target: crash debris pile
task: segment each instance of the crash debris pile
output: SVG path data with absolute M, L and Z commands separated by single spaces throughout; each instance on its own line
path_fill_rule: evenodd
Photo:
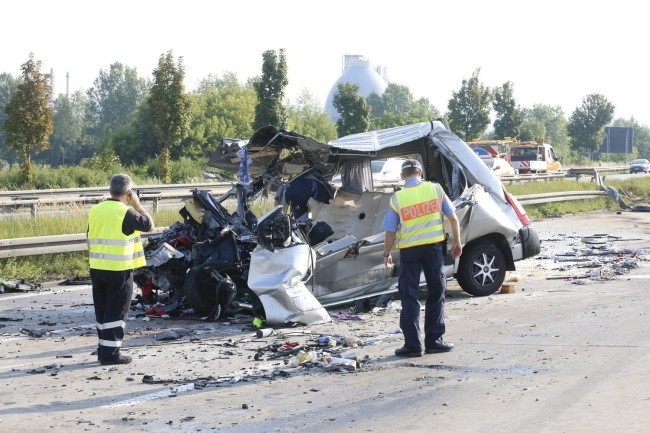
M 168 384 L 183 385 L 192 384 L 196 390 L 211 386 L 227 386 L 240 382 L 249 382 L 259 380 L 270 380 L 319 371 L 325 372 L 346 373 L 354 372 L 361 368 L 364 363 L 369 362 L 367 355 L 361 359 L 353 349 L 368 345 L 376 344 L 379 340 L 375 338 L 363 339 L 350 335 L 316 335 L 308 331 L 276 330 L 269 328 L 259 329 L 254 337 L 215 343 L 214 344 L 234 350 L 243 347 L 256 353 L 252 358 L 254 365 L 226 375 L 176 379 L 166 379 L 144 374 L 142 382 L 148 384 Z M 263 343 L 256 350 L 246 346 Z M 225 354 L 232 353 L 226 350 Z
M 555 254 L 551 256 L 541 255 L 538 259 L 551 258 L 560 266 L 555 268 L 560 273 L 547 277 L 547 279 L 562 279 L 575 284 L 585 284 L 590 281 L 611 280 L 638 267 L 638 262 L 642 260 L 648 260 L 648 251 L 641 249 L 622 248 L 615 245 L 619 242 L 633 240 L 607 234 L 585 235 L 575 233 L 571 234 L 561 234 L 543 241 L 547 242 L 562 241 L 569 239 L 573 240 L 571 250 Z
M 240 214 L 232 214 L 207 191 L 194 190 L 192 199 L 188 200 L 180 212 L 185 221 L 172 224 L 160 235 L 151 238 L 145 248 L 147 267 L 136 270 L 134 280 L 141 290 L 141 294 L 136 297 L 136 304 L 150 316 L 174 317 L 185 315 L 216 319 L 223 315 L 236 313 L 241 310 L 234 304 L 235 300 L 253 308 L 257 306 L 254 297 L 245 284 L 251 253 L 256 245 L 254 236 L 258 218 L 247 208 Z M 239 185 L 239 189 L 246 191 L 245 186 Z

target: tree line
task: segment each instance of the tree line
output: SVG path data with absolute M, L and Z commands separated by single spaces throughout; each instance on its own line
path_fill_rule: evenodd
M 425 98 L 415 99 L 407 86 L 391 83 L 382 95 L 374 93 L 364 99 L 359 93 L 359 86 L 351 83 L 340 84 L 332 103 L 341 116 L 336 122 L 332 121 L 312 94 L 307 89 L 293 102 L 285 100 L 288 69 L 284 49 L 264 51 L 261 75 L 240 83 L 235 73 L 227 72 L 222 77 L 211 75 L 203 79 L 195 90 L 187 92 L 184 86 L 185 71 L 182 57 L 176 58 L 171 51 L 161 54 L 151 79 L 140 77 L 135 69 L 118 62 L 100 71 L 91 88 L 53 97 L 48 75 L 41 72 L 41 64 L 32 53 L 21 67 L 22 75 L 0 74 L 0 160 L 10 165 L 20 163 L 24 183 L 29 184 L 34 176 L 34 163 L 51 166 L 72 165 L 116 161 L 136 165 L 155 160 L 158 178 L 169 183 L 169 162 L 182 157 L 196 159 L 208 157 L 223 138 L 247 138 L 258 128 L 269 124 L 325 142 L 349 134 L 431 120 L 440 117 L 445 118 L 453 131 L 466 141 L 478 139 L 510 139 L 552 143 L 567 162 L 577 161 L 587 155 L 596 157 L 606 126 L 626 126 L 635 128 L 635 155 L 650 158 L 650 128 L 637 123 L 634 118 L 612 120 L 615 106 L 601 94 L 587 95 L 568 119 L 559 106 L 535 105 L 531 108 L 522 107 L 516 103 L 513 83 L 507 82 L 495 88 L 489 88 L 480 81 L 480 69 L 476 69 L 453 94 L 443 114 Z

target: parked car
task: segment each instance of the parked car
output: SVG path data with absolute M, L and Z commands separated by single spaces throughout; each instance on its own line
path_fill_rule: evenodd
M 629 172 L 632 173 L 648 173 L 650 170 L 650 161 L 647 159 L 636 159 L 631 162 L 629 169 Z
M 229 193 L 214 199 L 205 191 L 194 191 L 194 198 L 180 211 L 186 220 L 144 249 L 150 266 L 140 271 L 136 282 L 178 292 L 177 302 L 187 299 L 194 310 L 206 315 L 248 307 L 272 324 L 285 322 L 318 323 L 330 319 L 324 307 L 396 292 L 400 251 L 393 251 L 394 268 L 385 268 L 382 257 L 384 236 L 381 226 L 392 192 L 374 188 L 373 161 L 389 161 L 394 158 L 417 158 L 423 163 L 424 179 L 439 182 L 456 206 L 464 249 L 461 258 L 453 260 L 450 254 L 445 255 L 444 271 L 448 278 L 455 277 L 463 291 L 476 296 L 490 295 L 500 288 L 508 270 L 514 270 L 516 262 L 540 253 L 540 240 L 524 210 L 498 179 L 465 142 L 451 132 L 443 119 L 347 136 L 325 144 L 295 133 L 268 126 L 258 129 L 246 144 L 240 140 L 224 140 L 207 165 L 216 169 L 250 175 L 250 182 L 238 182 Z M 274 194 L 277 205 L 259 219 L 252 213 L 253 203 L 264 191 Z M 153 259 L 155 251 L 172 251 L 160 246 L 163 239 L 178 250 L 168 262 Z M 342 173 L 342 185 L 337 188 L 326 182 L 336 173 Z M 228 212 L 225 205 L 229 199 L 234 199 L 237 209 Z

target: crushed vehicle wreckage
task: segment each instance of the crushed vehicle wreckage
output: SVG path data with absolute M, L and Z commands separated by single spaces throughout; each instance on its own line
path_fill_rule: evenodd
M 184 221 L 175 223 L 158 236 L 151 237 L 145 248 L 148 266 L 137 271 L 134 278 L 145 302 L 155 302 L 161 292 L 169 296 L 166 305 L 159 308 L 164 314 L 181 311 L 189 305 L 196 315 L 214 318 L 244 310 L 251 311 L 271 325 L 292 322 L 306 324 L 322 323 L 330 320 L 326 307 L 396 292 L 400 252 L 393 251 L 394 268 L 385 267 L 382 259 L 384 235 L 381 224 L 394 188 L 373 185 L 371 160 L 406 157 L 419 159 L 423 163 L 425 179 L 440 183 L 456 206 L 464 249 L 462 257 L 454 261 L 449 254 L 445 256 L 444 272 L 448 278 L 455 277 L 464 291 L 476 296 L 490 295 L 500 288 L 507 271 L 515 270 L 515 262 L 540 253 L 540 241 L 523 208 L 467 144 L 451 132 L 444 121 L 437 120 L 383 130 L 350 135 L 326 144 L 295 133 L 267 126 L 256 131 L 249 140 L 224 139 L 207 165 L 227 173 L 239 173 L 239 179 L 226 194 L 214 198 L 208 191 L 195 190 L 180 211 Z M 260 196 L 274 194 L 275 207 L 258 218 L 251 209 Z M 336 189 L 328 181 L 341 174 L 342 185 Z

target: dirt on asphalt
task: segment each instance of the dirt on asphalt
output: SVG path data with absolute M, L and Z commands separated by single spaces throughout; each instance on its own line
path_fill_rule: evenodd
M 403 343 L 398 325 L 399 302 L 357 314 L 351 305 L 330 309 L 332 322 L 323 325 L 275 328 L 271 335 L 258 338 L 248 315 L 211 323 L 188 319 L 149 318 L 133 310 L 128 321 L 124 351 L 135 360 L 125 366 L 101 366 L 93 353 L 97 346 L 90 286 L 49 286 L 38 292 L 0 294 L 0 432 L 87 431 L 223 432 L 434 431 L 459 432 L 485 431 L 520 432 L 645 431 L 650 420 L 648 293 L 650 270 L 644 251 L 650 251 L 650 213 L 600 212 L 534 222 L 543 242 L 540 257 L 523 261 L 507 277 L 515 292 L 478 298 L 465 294 L 453 280 L 449 282 L 446 308 L 447 340 L 457 345 L 452 352 L 407 359 L 395 357 L 393 351 Z M 583 255 L 589 245 L 594 254 Z

